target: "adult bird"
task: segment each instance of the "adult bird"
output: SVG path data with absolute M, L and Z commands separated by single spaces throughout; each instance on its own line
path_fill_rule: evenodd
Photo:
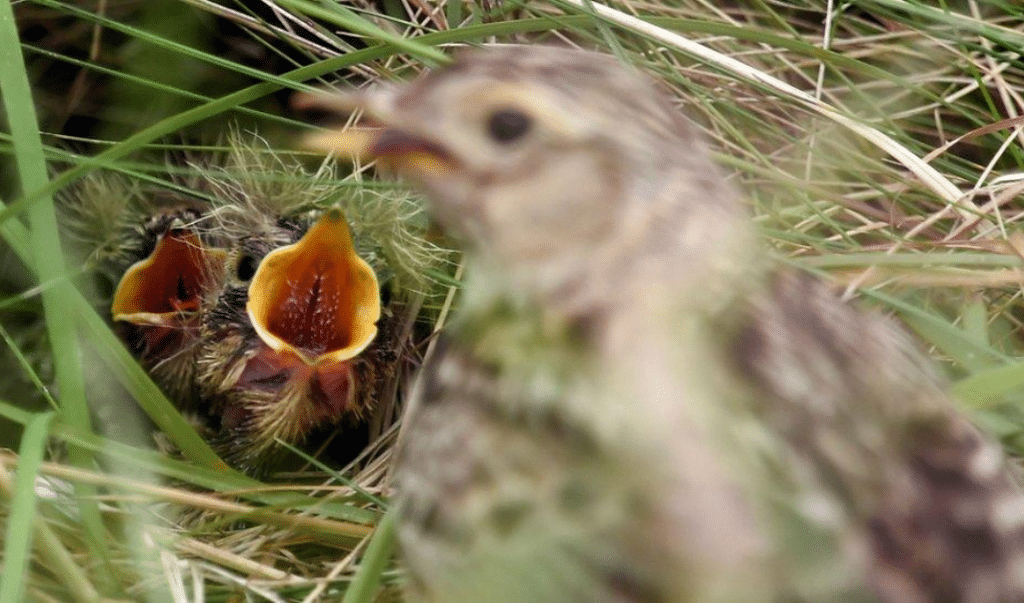
M 940 377 L 906 334 L 888 319 L 845 305 L 815 278 L 771 265 L 760 247 L 740 197 L 715 167 L 695 128 L 651 80 L 600 54 L 547 47 L 506 46 L 465 51 L 450 64 L 403 85 L 304 100 L 337 111 L 363 110 L 375 128 L 320 133 L 308 142 L 319 149 L 375 156 L 428 192 L 435 218 L 466 246 L 467 273 L 462 314 L 420 376 L 396 473 L 402 514 L 399 535 L 416 601 L 577 601 L 628 602 L 847 601 L 995 603 L 1024 600 L 1024 498 L 1008 472 L 999 446 L 982 435 L 957 408 Z

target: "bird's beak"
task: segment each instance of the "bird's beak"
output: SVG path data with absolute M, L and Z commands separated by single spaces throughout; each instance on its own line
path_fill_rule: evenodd
M 296 356 L 308 365 L 317 366 L 352 359 L 365 349 L 375 337 L 381 312 L 379 287 L 374 271 L 355 251 L 348 226 L 341 211 L 334 209 L 327 212 L 297 243 L 280 248 L 265 256 L 250 283 L 247 310 L 251 323 L 264 343 L 278 353 Z
M 450 171 L 456 164 L 455 159 L 442 145 L 395 123 L 388 113 L 369 97 L 358 93 L 348 94 L 308 94 L 296 96 L 294 105 L 305 110 L 314 108 L 342 114 L 361 109 L 371 127 L 359 126 L 342 129 L 321 131 L 307 136 L 303 141 L 304 146 L 312 150 L 325 153 L 367 159 L 381 159 L 387 165 L 400 173 L 416 176 L 438 176 Z
M 223 268 L 227 255 L 223 250 L 206 248 L 195 233 L 182 230 L 169 230 L 160 239 L 151 255 L 130 267 L 120 281 L 113 297 L 111 312 L 115 321 L 123 321 L 146 326 L 171 326 L 180 321 L 181 314 L 197 312 L 201 304 L 203 293 L 215 279 L 218 267 Z

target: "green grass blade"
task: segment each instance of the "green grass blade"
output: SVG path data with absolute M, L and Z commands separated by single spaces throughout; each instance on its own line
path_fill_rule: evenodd
M 893 297 L 875 292 L 866 294 L 886 303 L 895 309 L 902 319 L 918 333 L 922 338 L 942 351 L 964 368 L 973 374 L 989 370 L 993 367 L 1009 362 L 1009 358 L 992 347 L 986 342 L 977 340 L 961 329 L 926 311 L 901 301 Z
M 196 59 L 204 63 L 229 71 L 235 71 L 265 81 L 274 81 L 284 87 L 290 86 L 292 83 L 286 80 L 280 80 L 272 74 L 236 63 L 160 36 L 101 16 L 89 11 L 64 3 L 51 0 L 33 0 L 38 4 L 51 7 L 86 21 L 91 21 L 113 30 L 173 52 L 181 56 Z
M 41 393 L 46 401 L 50 404 L 54 411 L 59 411 L 59 404 L 53 397 L 50 392 L 48 387 L 42 382 L 28 360 L 19 348 L 16 343 L 5 328 L 0 323 L 0 336 L 8 346 L 21 368 L 29 377 L 32 382 Z
M 44 196 L 29 208 L 29 266 L 34 268 L 40 282 L 54 282 L 54 286 L 43 291 L 42 298 L 62 412 L 66 421 L 84 432 L 91 431 L 91 421 L 86 400 L 79 345 L 74 322 L 75 314 L 69 303 L 76 292 L 70 283 L 59 278 L 66 272 L 52 199 Z M 15 151 L 18 175 L 23 191 L 45 189 L 49 180 L 29 82 L 20 48 L 20 43 L 11 2 L 0 2 L 0 47 L 7 50 L 0 54 L 0 89 Z M 105 560 L 102 543 L 104 530 L 95 496 L 95 488 L 82 486 L 76 490 L 80 499 L 80 509 L 88 541 L 97 559 Z M 73 463 L 83 467 L 92 464 L 91 454 L 83 449 L 73 447 L 67 452 Z
M 278 4 L 304 14 L 330 22 L 345 30 L 354 32 L 393 46 L 423 59 L 427 64 L 435 66 L 449 62 L 447 55 L 427 44 L 409 39 L 380 27 L 338 3 L 316 3 L 305 0 L 278 0 Z
M 28 423 L 23 434 L 19 451 L 19 465 L 16 476 L 4 544 L 3 566 L 0 572 L 0 603 L 20 603 L 23 599 L 24 586 L 23 582 L 28 565 L 34 531 L 33 526 L 36 520 L 35 480 L 44 455 L 49 424 L 55 413 L 48 412 L 35 415 Z M 5 471 L 1 466 L 0 471 Z
M 342 598 L 342 603 L 371 603 L 375 594 L 379 588 L 381 576 L 392 556 L 396 542 L 396 508 L 392 507 L 380 520 L 363 556 L 360 567 Z
M 999 401 L 1003 395 L 1015 391 L 1019 391 L 1024 385 L 1024 363 L 1016 362 L 977 372 L 957 382 L 952 388 L 954 394 L 972 408 L 980 408 Z
M 111 76 L 129 83 L 148 88 L 154 93 L 165 93 L 172 94 L 200 102 L 212 102 L 211 97 L 145 78 L 107 67 L 94 62 L 83 60 L 53 52 L 33 45 L 23 44 L 23 48 L 31 53 L 47 57 L 68 64 L 86 68 L 99 74 Z M 241 114 L 248 115 L 291 126 L 298 127 L 305 126 L 304 122 L 300 122 L 286 117 L 244 107 L 237 107 L 237 111 Z M 54 148 L 55 153 L 60 151 Z
M 197 464 L 218 471 L 231 471 L 181 415 L 149 377 L 83 297 L 77 296 L 74 301 L 77 311 L 81 314 L 85 331 L 106 365 L 113 375 L 131 394 L 159 428 L 163 430 L 188 458 Z

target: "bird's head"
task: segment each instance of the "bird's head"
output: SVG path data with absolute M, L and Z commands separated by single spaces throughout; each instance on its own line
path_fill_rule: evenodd
M 548 292 L 567 286 L 593 260 L 609 266 L 649 255 L 648 251 L 708 254 L 707 242 L 718 237 L 717 229 L 745 231 L 746 216 L 734 193 L 719 174 L 694 127 L 652 81 L 605 55 L 547 47 L 506 46 L 469 50 L 458 55 L 453 62 L 402 86 L 382 86 L 351 94 L 306 96 L 299 103 L 344 112 L 361 109 L 369 127 L 323 132 L 308 139 L 310 146 L 326 151 L 377 158 L 426 189 L 436 218 L 470 247 L 510 272 L 527 274 Z

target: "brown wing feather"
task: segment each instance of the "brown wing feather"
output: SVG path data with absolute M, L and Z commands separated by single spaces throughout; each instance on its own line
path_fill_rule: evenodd
M 840 302 L 826 284 L 804 275 L 781 273 L 774 276 L 768 294 L 754 304 L 736 342 L 735 357 L 755 392 L 756 411 L 789 443 L 796 458 L 809 459 L 823 487 L 839 499 L 851 523 L 868 542 L 870 581 L 882 601 L 894 603 L 1005 603 L 1024 600 L 1020 562 L 1024 551 L 1024 497 L 1007 470 L 999 445 L 985 438 L 956 407 L 925 358 L 898 325 Z

